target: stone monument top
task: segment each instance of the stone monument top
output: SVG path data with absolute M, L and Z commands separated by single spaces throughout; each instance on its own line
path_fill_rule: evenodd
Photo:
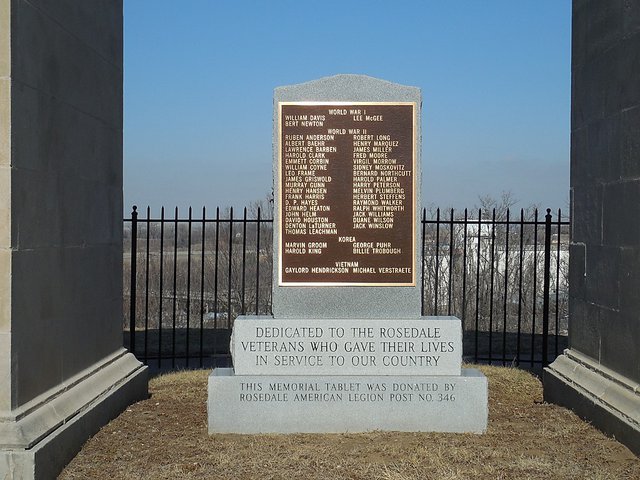
M 275 318 L 418 318 L 421 314 L 419 235 L 420 176 L 421 94 L 419 88 L 400 85 L 362 75 L 337 75 L 305 83 L 275 88 L 274 97 L 273 161 L 274 183 L 274 235 L 273 312 Z

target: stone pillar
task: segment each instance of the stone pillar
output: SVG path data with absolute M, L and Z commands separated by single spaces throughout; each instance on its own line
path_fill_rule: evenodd
M 122 347 L 122 93 L 123 60 L 122 1 L 104 0 L 87 1 L 0 0 L 0 478 L 53 478 L 75 454 L 87 438 L 130 403 L 147 396 L 147 370 Z
M 570 250 L 570 301 L 569 348 L 544 372 L 545 399 L 567 406 L 640 454 L 640 117 L 640 3 L 621 0 L 597 1 L 573 0 L 571 155 L 572 236 Z

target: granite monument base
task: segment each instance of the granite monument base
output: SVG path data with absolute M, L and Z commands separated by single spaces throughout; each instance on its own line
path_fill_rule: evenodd
M 575 351 L 568 349 L 545 369 L 543 380 L 545 401 L 564 406 L 572 410 L 581 417 L 589 421 L 595 426 L 625 444 L 635 453 L 640 455 L 640 385 L 599 364 L 592 359 Z
M 213 369 L 208 381 L 208 428 L 210 434 L 219 433 L 335 433 L 376 431 L 439 432 L 462 432 L 483 433 L 488 426 L 487 378 L 476 369 L 462 369 L 462 375 L 440 376 L 405 376 L 401 375 L 369 376 L 358 375 L 344 376 L 307 375 L 303 376 L 248 375 L 236 376 L 231 368 Z

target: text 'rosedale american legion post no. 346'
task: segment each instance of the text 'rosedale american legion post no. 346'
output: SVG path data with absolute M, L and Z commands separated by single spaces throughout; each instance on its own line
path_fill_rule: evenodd
M 485 432 L 487 423 L 487 380 L 478 370 L 461 368 L 462 350 L 461 320 L 454 317 L 422 317 L 421 308 L 419 237 L 421 109 L 421 90 L 359 75 L 339 75 L 274 90 L 274 221 L 273 316 L 240 316 L 235 320 L 231 344 L 234 368 L 215 368 L 208 382 L 208 433 L 255 433 L 397 431 Z

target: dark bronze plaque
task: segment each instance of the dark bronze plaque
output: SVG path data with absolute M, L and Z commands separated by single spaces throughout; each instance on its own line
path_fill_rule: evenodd
M 401 286 L 415 285 L 415 103 L 348 103 L 284 102 L 279 104 L 279 195 L 280 216 L 279 285 L 326 285 Z

